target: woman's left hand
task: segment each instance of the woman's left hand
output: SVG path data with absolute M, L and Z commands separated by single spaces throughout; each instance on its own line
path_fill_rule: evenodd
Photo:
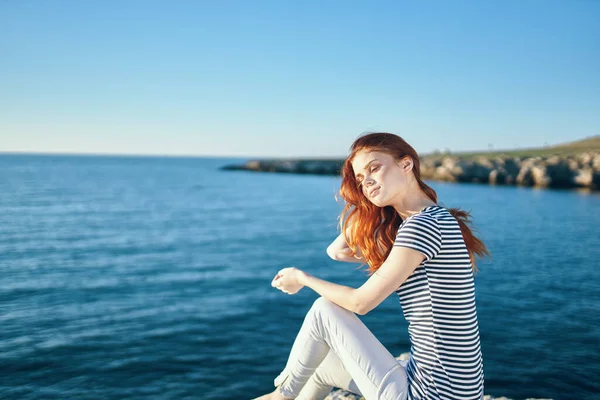
M 294 267 L 281 269 L 271 283 L 272 286 L 280 290 L 285 293 L 292 295 L 300 291 L 304 286 L 302 282 L 304 277 L 305 277 L 306 273 L 301 270 Z

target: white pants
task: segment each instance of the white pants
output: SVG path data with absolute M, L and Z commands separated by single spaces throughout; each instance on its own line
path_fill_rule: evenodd
M 355 314 L 321 297 L 315 301 L 307 314 L 293 345 L 285 368 L 274 381 L 275 385 L 284 396 L 304 400 L 323 400 L 334 387 L 342 388 L 363 396 L 368 400 L 403 400 L 407 398 L 408 384 L 405 368 L 378 340 Z

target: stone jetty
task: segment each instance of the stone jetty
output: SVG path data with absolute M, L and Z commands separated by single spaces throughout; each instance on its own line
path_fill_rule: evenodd
M 583 153 L 571 156 L 523 157 L 477 157 L 467 160 L 454 156 L 424 158 L 421 165 L 421 174 L 424 179 L 457 182 L 470 182 L 503 185 L 513 185 L 539 187 L 566 188 L 585 188 L 593 190 L 600 190 L 600 153 Z
M 477 183 L 499 185 L 516 185 L 530 187 L 569 188 L 582 188 L 596 191 L 600 189 L 600 152 L 592 151 L 565 155 L 520 156 L 510 155 L 483 155 L 479 156 L 443 155 L 430 155 L 421 157 L 421 175 L 424 179 L 441 181 Z M 229 165 L 222 168 L 226 170 L 239 170 L 302 174 L 339 175 L 343 159 L 273 159 L 271 160 L 251 160 L 242 165 Z

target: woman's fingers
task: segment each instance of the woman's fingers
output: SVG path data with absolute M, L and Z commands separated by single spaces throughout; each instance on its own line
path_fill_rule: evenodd
M 292 294 L 283 284 L 283 279 L 290 268 L 285 268 L 280 270 L 274 278 L 271 283 L 271 286 L 278 289 L 287 294 Z

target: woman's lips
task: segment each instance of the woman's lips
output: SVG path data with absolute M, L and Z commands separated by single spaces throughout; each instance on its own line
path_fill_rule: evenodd
M 374 189 L 369 193 L 369 197 L 373 197 L 377 194 L 379 193 L 380 187 L 379 187 L 375 189 Z

